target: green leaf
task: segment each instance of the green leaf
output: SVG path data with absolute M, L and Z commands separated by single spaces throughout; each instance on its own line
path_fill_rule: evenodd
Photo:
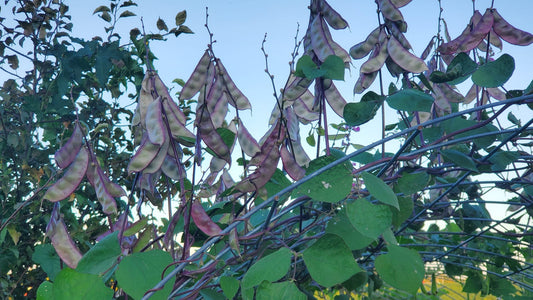
M 187 15 L 186 11 L 184 10 L 177 14 L 175 18 L 175 22 L 176 26 L 180 26 L 181 25 L 186 21 Z
M 429 184 L 430 177 L 427 173 L 422 171 L 423 172 L 416 172 L 410 173 L 406 172 L 402 172 L 400 177 L 397 182 L 395 186 L 395 190 L 405 195 L 409 195 L 420 191 L 427 186 L 428 182 Z
M 421 111 L 430 112 L 434 101 L 434 98 L 430 95 L 418 90 L 414 89 L 404 89 L 392 95 L 388 96 L 386 100 L 389 106 L 394 109 L 404 111 Z
M 236 294 L 239 288 L 239 281 L 236 279 L 232 277 L 228 276 L 222 276 L 219 282 L 224 294 L 225 295 L 227 299 L 233 299 L 233 298 Z
M 344 80 L 344 74 L 345 68 L 344 61 L 339 57 L 335 55 L 329 55 L 320 66 L 320 69 L 325 71 L 325 73 L 324 78 L 328 78 L 334 80 Z
M 336 216 L 328 221 L 325 231 L 327 233 L 335 234 L 341 237 L 345 242 L 351 250 L 358 250 L 364 248 L 375 240 L 360 233 L 350 222 L 344 210 L 339 212 Z
M 65 268 L 58 273 L 53 284 L 53 291 L 54 299 L 58 300 L 77 299 L 112 299 L 113 295 L 113 290 L 106 286 L 100 277 L 96 275 L 83 273 L 79 273 L 69 268 Z
M 45 281 L 40 284 L 38 289 L 37 292 L 37 300 L 54 300 L 53 287 L 53 283 L 49 281 Z
M 498 151 L 488 160 L 495 165 L 491 166 L 493 170 L 503 170 L 510 164 L 520 158 L 520 153 L 517 151 Z
M 160 18 L 159 17 L 156 23 L 156 25 L 159 31 L 160 30 L 168 31 L 168 27 L 164 21 Z
M 365 102 L 357 102 L 355 103 L 347 103 L 344 108 L 343 113 L 343 117 L 345 121 L 348 126 L 358 126 L 366 123 L 374 118 L 379 107 L 373 103 Z
M 146 292 L 154 287 L 161 279 L 162 272 L 172 261 L 170 254 L 161 250 L 156 249 L 151 251 L 134 253 L 124 258 L 119 265 L 115 275 L 120 287 L 131 296 L 136 299 L 141 299 Z M 153 295 L 150 299 L 166 299 L 172 290 L 172 284 L 166 284 L 164 288 Z
M 316 142 L 313 134 L 310 134 L 306 139 L 307 143 L 312 147 L 314 147 L 316 144 Z
M 103 5 L 98 7 L 93 11 L 93 15 L 100 12 L 109 12 L 110 10 L 110 8 L 106 6 Z
M 306 55 L 303 55 L 297 62 L 295 72 L 295 76 L 312 79 L 322 76 L 327 72 L 324 70 L 320 70 L 316 64 L 314 62 L 310 56 Z
M 398 197 L 398 199 L 400 210 L 393 209 L 392 207 L 390 208 L 392 215 L 392 223 L 395 228 L 397 228 L 410 217 L 413 213 L 414 205 L 413 200 L 409 197 Z
M 125 230 L 124 231 L 123 235 L 126 236 L 130 236 L 135 234 L 144 229 L 148 221 L 148 218 L 144 218 L 139 220 L 138 220 Z
M 365 199 L 361 198 L 355 201 L 355 202 L 347 204 L 346 208 L 348 217 L 353 226 L 362 234 L 374 240 L 382 234 L 385 230 L 391 226 L 392 218 L 392 213 L 388 205 L 373 204 Z
M 350 162 L 344 162 L 342 165 L 338 165 L 311 179 L 300 186 L 293 192 L 297 196 L 307 195 L 317 201 L 335 203 L 344 199 L 351 191 L 353 179 L 352 174 L 352 166 Z M 337 160 L 339 158 L 332 155 L 330 156 L 323 156 L 311 161 L 308 168 L 306 170 L 306 176 L 321 168 Z
M 203 298 L 205 300 L 225 300 L 226 298 L 218 292 L 212 289 L 202 289 L 204 290 L 200 290 L 200 294 Z
M 378 273 L 385 282 L 396 288 L 415 294 L 422 283 L 425 275 L 425 269 L 424 264 L 419 254 L 414 250 L 392 245 L 388 245 L 389 252 L 383 255 L 378 256 L 375 261 L 375 266 Z
M 490 280 L 489 293 L 497 297 L 503 297 L 504 299 L 508 299 L 504 296 L 506 296 L 510 295 L 516 292 L 516 288 L 515 287 L 511 281 L 505 278 L 501 278 L 495 275 L 489 274 L 491 275 L 488 275 Z
M 286 281 L 282 282 L 276 283 L 265 282 L 258 287 L 256 295 L 256 299 L 260 300 L 283 299 L 306 300 L 307 296 L 298 289 L 294 282 Z
M 107 22 L 110 22 L 111 20 L 111 15 L 106 11 L 104 11 L 100 16 L 101 18 Z
M 394 207 L 399 210 L 398 200 L 393 190 L 383 181 L 379 178 L 372 174 L 367 172 L 363 172 L 362 176 L 364 183 L 370 194 L 378 200 L 383 203 Z
M 325 287 L 330 287 L 336 284 L 339 284 L 347 280 L 355 274 L 362 271 L 355 261 L 351 251 L 344 241 L 337 235 L 326 233 L 321 237 L 311 246 L 303 252 L 303 260 L 312 278 L 319 284 Z
M 43 270 L 52 281 L 54 280 L 56 275 L 61 271 L 61 266 L 60 259 L 56 252 L 54 248 L 51 244 L 42 244 L 36 246 L 34 252 L 32 256 L 32 260 L 36 263 L 40 265 Z
M 244 290 L 258 285 L 265 280 L 272 282 L 280 279 L 287 273 L 290 267 L 292 254 L 288 248 L 280 248 L 279 250 L 262 258 L 251 266 L 242 279 L 241 286 Z
M 510 122 L 519 127 L 521 126 L 521 121 L 510 111 L 507 116 L 507 118 Z
M 447 68 L 446 73 L 439 71 L 434 71 L 430 76 L 430 80 L 436 83 L 440 83 L 447 82 L 451 85 L 455 85 L 461 83 L 467 79 L 478 67 L 477 63 L 476 63 L 465 53 L 459 53 L 452 61 Z
M 120 18 L 127 17 L 136 16 L 136 14 L 128 10 L 127 10 L 123 12 L 122 12 L 119 17 Z
M 273 175 L 270 179 L 265 185 L 264 187 L 267 191 L 266 195 L 259 195 L 254 202 L 257 205 L 261 203 L 262 201 L 267 200 L 268 197 L 272 196 L 277 193 L 291 184 L 291 182 L 286 176 L 282 170 L 276 169 Z M 279 199 L 283 201 L 288 198 L 289 194 L 287 195 Z
M 479 271 L 468 271 L 466 275 L 468 276 L 462 290 L 465 293 L 472 293 L 476 294 L 482 290 L 483 286 L 483 278 Z
M 184 25 L 180 25 L 177 30 L 175 34 L 176 36 L 182 33 L 190 34 L 194 33 L 189 27 Z
M 502 86 L 506 82 L 507 82 L 513 73 L 515 68 L 515 63 L 513 57 L 507 54 L 503 54 L 497 59 L 480 66 L 472 75 L 472 81 L 477 85 L 483 87 L 492 88 Z
M 118 239 L 118 231 L 117 231 L 107 236 L 95 245 L 86 253 L 82 257 L 77 266 L 76 271 L 83 273 L 86 273 L 98 275 L 103 275 L 107 271 L 117 262 L 117 258 L 122 254 Z
M 457 166 L 460 167 L 476 172 L 480 172 L 479 171 L 476 166 L 476 163 L 468 156 L 459 151 L 451 149 L 441 149 L 440 152 L 443 157 L 445 161 L 453 163 Z

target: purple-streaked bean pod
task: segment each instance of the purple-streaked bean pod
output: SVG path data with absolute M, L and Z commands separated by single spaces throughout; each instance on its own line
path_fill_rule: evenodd
M 291 152 L 287 149 L 289 147 L 285 144 L 281 146 L 280 150 L 280 154 L 283 166 L 284 169 L 291 178 L 296 181 L 304 177 L 305 175 L 305 170 L 297 163 L 295 158 Z
M 498 100 L 503 101 L 501 100 L 506 100 L 506 94 L 499 88 L 486 88 L 487 91 L 490 96 L 495 99 Z
M 272 125 L 264 136 L 260 139 L 259 144 L 261 146 L 261 150 L 250 160 L 250 165 L 258 166 L 267 154 L 270 148 L 271 147 L 282 142 L 286 136 L 286 130 L 285 126 L 282 126 L 282 122 L 278 120 L 273 127 Z
M 60 216 L 59 209 L 59 203 L 55 203 L 50 220 L 46 228 L 46 234 L 51 240 L 51 242 L 58 255 L 65 264 L 71 268 L 75 269 L 83 255 L 70 236 L 68 232 L 65 224 L 63 220 Z
M 389 54 L 393 61 L 405 70 L 414 73 L 420 73 L 428 69 L 427 66 L 423 60 L 409 52 L 407 49 L 403 48 L 401 44 L 398 42 L 394 36 L 390 36 L 387 46 L 387 50 Z
M 265 142 L 266 147 L 262 147 L 262 152 L 260 153 L 261 161 L 257 164 L 257 167 L 254 172 L 249 175 L 240 182 L 235 185 L 236 189 L 242 192 L 252 192 L 257 190 L 264 186 L 270 179 L 273 175 L 277 167 L 280 158 L 279 145 L 277 141 L 270 141 L 273 142 L 268 144 Z M 256 156 L 255 158 L 260 156 Z
M 385 18 L 392 21 L 402 21 L 404 20 L 402 15 L 398 8 L 390 1 L 392 0 L 379 0 L 378 2 L 379 8 L 381 12 L 384 17 Z
M 123 189 L 118 186 L 119 190 L 114 190 L 118 187 L 113 186 L 108 177 L 105 175 L 98 162 L 94 157 L 91 157 L 87 168 L 86 175 L 91 185 L 94 187 L 96 194 L 98 200 L 102 206 L 103 212 L 109 215 L 117 212 L 117 207 L 114 195 L 120 194 L 119 196 L 125 195 Z
M 212 174 L 216 174 L 222 170 L 227 163 L 226 161 L 217 157 L 212 157 L 209 167 L 210 171 Z
M 146 127 L 146 116 L 147 110 L 149 106 L 154 100 L 152 93 L 153 88 L 152 87 L 152 82 L 151 80 L 152 72 L 147 72 L 141 84 L 141 88 L 137 108 L 139 112 L 140 119 L 140 123 L 144 129 Z
M 354 59 L 360 59 L 366 56 L 372 51 L 379 40 L 380 32 L 382 31 L 382 27 L 378 27 L 372 31 L 363 42 L 361 42 L 351 47 L 349 51 L 350 56 Z
M 329 88 L 324 91 L 325 96 L 328 103 L 333 110 L 338 116 L 342 117 L 344 108 L 347 102 L 346 101 L 340 93 L 334 84 L 332 83 Z
M 405 36 L 402 32 L 398 27 L 395 22 L 388 21 L 386 24 L 391 33 L 400 43 L 404 48 L 408 50 L 412 49 L 411 45 Z
M 229 99 L 229 104 L 236 108 L 236 109 L 241 110 L 251 109 L 251 105 L 248 99 L 237 87 L 229 75 L 229 74 L 222 63 L 218 58 L 216 62 L 216 67 L 219 72 L 219 76 L 223 77 L 223 82 L 225 89 L 228 93 Z
M 311 160 L 303 148 L 300 141 L 299 140 L 297 141 L 292 141 L 292 148 L 294 152 L 294 156 L 298 165 L 303 166 L 308 166 Z
M 139 147 L 136 152 L 132 157 L 128 165 L 128 173 L 140 172 L 146 168 L 158 154 L 161 147 L 160 145 L 156 145 L 151 142 L 146 133 L 142 139 L 141 145 Z
M 493 15 L 488 9 L 485 13 L 477 23 L 475 23 L 476 19 L 476 13 L 472 16 L 470 24 L 474 24 L 473 29 L 469 32 L 470 26 L 467 27 L 460 36 L 453 40 L 440 46 L 439 49 L 442 54 L 450 54 L 462 52 L 467 52 L 477 47 L 490 31 L 493 25 L 494 21 Z
M 207 107 L 211 112 L 215 106 L 225 90 L 222 76 L 216 76 L 213 83 L 208 90 L 207 88 L 207 93 L 205 97 L 205 103 Z
M 493 25 L 493 29 L 490 30 L 489 43 L 501 50 L 502 50 L 503 46 L 503 43 L 501 39 L 493 30 L 495 25 Z
M 283 90 L 283 94 L 282 99 L 284 107 L 289 106 L 286 102 L 294 101 L 307 91 L 309 87 L 313 81 L 313 79 L 304 78 L 295 76 L 291 74 L 287 83 Z
M 472 102 L 477 96 L 481 88 L 474 84 L 473 84 L 465 96 L 465 100 L 463 104 L 468 104 Z
M 185 168 L 181 162 L 176 161 L 176 160 L 173 156 L 167 155 L 164 160 L 161 166 L 161 169 L 164 174 L 170 178 L 177 181 L 182 180 L 180 179 L 185 178 L 186 174 L 185 172 Z M 181 168 L 179 165 L 177 164 L 181 164 Z
M 161 145 L 165 142 L 166 134 L 167 130 L 163 122 L 161 104 L 161 97 L 159 97 L 149 105 L 147 109 L 146 118 L 146 128 L 148 135 L 148 137 L 152 143 L 157 145 Z
M 285 117 L 287 122 L 286 121 L 287 132 L 290 137 L 291 140 L 298 140 L 300 139 L 299 130 L 300 125 L 297 116 L 294 111 L 292 107 L 288 107 L 288 108 L 284 110 Z
M 359 77 L 354 87 L 354 94 L 359 94 L 361 93 L 369 87 L 373 83 L 376 78 L 378 74 L 377 70 L 376 72 L 370 73 L 360 73 Z
M 330 55 L 334 55 L 338 56 L 344 60 L 345 64 L 350 62 L 349 53 L 332 40 L 331 34 L 327 26 L 320 15 L 317 15 L 314 19 L 310 26 L 311 30 L 310 32 L 311 36 L 311 44 L 314 52 L 317 56 L 320 61 L 324 61 Z
M 200 137 L 204 142 L 218 157 L 223 159 L 230 163 L 231 161 L 230 150 L 223 140 L 219 133 L 215 129 L 211 119 L 210 113 L 205 106 L 200 106 L 202 107 L 197 108 L 195 125 L 197 126 Z
M 80 150 L 83 143 L 83 133 L 79 122 L 76 122 L 74 128 L 72 135 L 70 137 L 60 149 L 56 151 L 54 156 L 57 164 L 60 168 L 64 169 L 70 165 L 74 160 L 76 156 Z
M 367 61 L 361 65 L 360 72 L 363 73 L 372 73 L 377 71 L 381 69 L 385 62 L 385 61 L 389 55 L 387 51 L 387 46 L 388 48 L 386 37 L 382 39 L 380 37 L 380 44 L 376 44 L 372 53 Z M 383 31 L 382 37 L 387 35 Z
M 405 72 L 405 70 L 397 64 L 392 59 L 391 57 L 387 57 L 385 64 L 389 72 L 393 77 L 397 77 L 397 78 Z
M 449 99 L 448 99 L 445 94 L 441 89 L 441 85 L 440 87 L 438 83 L 433 85 L 434 95 L 434 108 L 438 116 L 442 116 L 448 114 L 450 114 L 452 110 L 451 107 Z
M 183 112 L 181 111 L 172 98 L 168 90 L 168 89 L 157 74 L 154 75 L 155 88 L 160 98 L 161 96 L 161 101 L 162 103 L 167 102 L 176 116 L 179 121 L 184 124 L 186 123 L 187 119 L 187 118 Z
M 197 227 L 204 233 L 209 236 L 215 236 L 220 235 L 221 229 L 216 223 L 212 221 L 212 220 L 198 200 L 197 199 L 192 202 L 191 208 L 191 215 L 194 222 Z
M 87 170 L 88 163 L 89 157 L 87 149 L 84 147 L 82 147 L 69 167 L 64 173 L 62 177 L 47 190 L 43 198 L 48 200 L 54 202 L 60 201 L 66 198 L 75 191 L 81 182 Z
M 494 32 L 504 40 L 514 45 L 518 45 L 525 46 L 533 43 L 533 35 L 530 33 L 521 30 L 513 26 L 504 19 L 495 8 L 494 10 L 493 8 L 492 13 L 494 17 L 494 24 L 493 28 Z
M 221 179 L 226 187 L 230 187 L 234 185 L 235 183 L 228 171 L 227 169 L 224 169 L 221 176 Z
M 436 38 L 437 40 L 436 36 L 433 36 L 428 44 L 424 50 L 421 56 L 421 59 L 425 60 L 429 55 L 433 49 L 433 48 L 435 44 Z
M 201 58 L 198 63 L 190 77 L 185 84 L 182 89 L 179 96 L 179 100 L 185 100 L 190 99 L 199 92 L 202 87 L 206 84 L 208 70 L 211 60 L 211 58 L 208 51 L 206 50 Z
M 300 96 L 300 97 L 295 100 L 292 107 L 300 122 L 305 125 L 311 122 L 318 120 L 319 116 L 319 112 L 313 109 L 314 97 L 309 90 L 305 90 L 307 91 Z
M 211 108 L 208 108 L 210 112 L 211 117 L 214 127 L 217 128 L 221 127 L 225 120 L 228 110 L 228 95 L 226 91 L 223 91 L 215 102 L 216 102 L 215 106 Z
M 329 25 L 333 28 L 338 30 L 341 29 L 348 27 L 348 24 L 346 20 L 335 10 L 324 0 L 320 0 L 322 1 L 319 1 L 320 11 Z
M 165 131 L 165 137 L 164 142 L 160 147 L 156 156 L 155 156 L 147 167 L 143 169 L 143 172 L 150 173 L 154 173 L 159 170 L 160 170 L 162 164 L 169 151 L 170 139 Z
M 245 154 L 251 157 L 255 156 L 260 150 L 259 144 L 257 142 L 242 123 L 241 120 L 238 120 L 237 138 L 241 148 Z
M 166 118 L 169 124 L 171 135 L 177 140 L 187 146 L 193 146 L 187 142 L 183 142 L 183 139 L 180 139 L 180 137 L 184 137 L 192 139 L 195 139 L 195 135 L 189 130 L 186 127 L 180 120 L 178 116 L 181 112 L 175 103 L 171 100 L 163 100 L 163 106 Z
M 413 0 L 391 0 L 391 3 L 397 7 L 398 8 L 400 8 L 410 3 Z
M 463 95 L 453 89 L 449 84 L 445 83 L 438 83 L 440 84 L 436 84 L 442 92 L 448 101 L 455 103 L 463 103 L 465 99 Z

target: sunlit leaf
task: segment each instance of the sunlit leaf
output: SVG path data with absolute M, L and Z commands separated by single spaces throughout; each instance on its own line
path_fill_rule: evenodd
M 388 205 L 374 204 L 371 203 L 365 199 L 361 198 L 355 201 L 355 202 L 347 204 L 346 208 L 348 217 L 353 226 L 362 234 L 372 239 L 375 239 L 391 226 L 392 218 L 392 213 Z
M 363 172 L 362 177 L 364 181 L 366 187 L 372 196 L 379 200 L 382 203 L 387 204 L 399 209 L 398 200 L 393 190 L 384 182 L 379 178 L 372 174 L 367 172 Z
M 121 248 L 118 241 L 118 231 L 110 234 L 100 241 L 85 253 L 79 262 L 76 271 L 83 273 L 87 273 L 91 274 L 100 275 L 111 268 L 113 264 L 117 262 L 117 258 L 121 255 Z
M 413 294 L 416 293 L 424 278 L 425 274 L 425 269 L 423 261 L 417 251 L 393 245 L 388 245 L 387 247 L 389 251 L 388 253 L 378 256 L 375 261 L 375 266 L 378 273 L 383 279 L 387 283 L 396 288 L 407 291 Z
M 65 268 L 59 273 L 57 275 L 53 284 L 53 291 L 54 299 L 111 299 L 113 295 L 113 290 L 107 287 L 99 276 L 91 274 L 81 273 L 75 271 L 69 268 Z
M 283 282 L 275 283 L 265 282 L 258 287 L 256 295 L 256 299 L 259 300 L 284 299 L 304 300 L 308 299 L 306 295 L 300 291 L 294 282 L 285 281 Z

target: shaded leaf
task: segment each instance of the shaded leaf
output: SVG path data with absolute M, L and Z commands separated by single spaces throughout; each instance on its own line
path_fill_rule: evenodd
M 385 204 L 391 205 L 399 210 L 398 200 L 393 190 L 384 182 L 379 178 L 372 174 L 367 172 L 363 172 L 362 176 L 364 183 L 370 194 L 381 202 Z
M 374 204 L 370 203 L 367 199 L 360 198 L 351 203 L 347 204 L 346 208 L 347 216 L 354 227 L 362 234 L 372 239 L 375 239 L 381 235 L 385 230 L 391 226 L 392 220 L 392 213 L 388 205 Z
M 422 283 L 425 275 L 425 270 L 423 261 L 417 251 L 393 245 L 387 245 L 389 252 L 383 255 L 378 256 L 375 261 L 375 266 L 378 273 L 385 282 L 396 288 L 415 294 Z
M 284 276 L 289 270 L 291 262 L 292 252 L 287 248 L 280 248 L 279 250 L 264 257 L 259 260 L 251 266 L 242 279 L 241 286 L 244 290 L 258 285 L 265 280 L 272 282 L 278 280 Z
M 421 91 L 413 89 L 404 89 L 392 95 L 388 96 L 386 100 L 389 106 L 394 109 L 398 110 L 407 111 L 421 111 L 430 112 L 433 104 L 434 100 L 432 96 Z
M 187 12 L 184 10 L 178 13 L 175 18 L 175 22 L 176 26 L 178 26 L 182 25 L 185 21 L 187 17 Z
M 259 300 L 284 299 L 304 300 L 308 299 L 304 293 L 300 291 L 294 282 L 288 281 L 276 283 L 265 282 L 258 287 L 256 295 L 256 299 Z
M 118 230 L 113 233 L 108 235 L 96 244 L 86 253 L 83 256 L 79 262 L 76 271 L 78 272 L 98 275 L 101 276 L 112 267 L 113 264 L 116 263 L 118 258 L 121 254 L 121 248 L 118 241 Z
M 492 88 L 502 86 L 506 82 L 507 82 L 513 73 L 515 68 L 514 58 L 507 54 L 503 54 L 497 59 L 480 66 L 472 75 L 472 81 L 477 85 L 483 87 Z

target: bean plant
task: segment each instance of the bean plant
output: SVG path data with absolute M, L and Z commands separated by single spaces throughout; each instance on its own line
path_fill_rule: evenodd
M 434 299 L 451 291 L 436 284 L 436 275 L 444 274 L 462 285 L 462 293 L 527 300 L 533 297 L 531 226 L 533 194 L 531 117 L 521 120 L 509 110 L 515 107 L 531 116 L 533 83 L 526 87 L 506 87 L 515 70 L 515 58 L 501 51 L 533 43 L 533 35 L 515 27 L 498 12 L 497 1 L 482 9 L 473 1 L 472 17 L 459 37 L 450 36 L 445 20 L 438 14 L 438 30 L 420 55 L 404 35 L 409 30 L 401 9 L 412 0 L 376 0 L 377 24 L 364 41 L 342 46 L 333 39 L 334 30 L 347 30 L 349 22 L 327 0 L 309 0 L 309 21 L 302 37 L 296 36 L 285 85 L 278 91 L 269 68 L 266 35 L 261 48 L 265 58 L 266 84 L 273 86 L 272 111 L 264 134 L 250 131 L 240 115 L 254 105 L 230 75 L 213 46 L 216 32 L 206 19 L 209 43 L 189 78 L 163 79 L 154 67 L 154 44 L 194 33 L 186 24 L 187 11 L 178 12 L 171 28 L 160 18 L 153 28 L 143 22 L 124 38 L 115 30 L 118 22 L 136 15 L 136 1 L 113 0 L 93 10 L 106 24 L 106 36 L 87 40 L 73 36 L 68 4 L 59 0 L 7 1 L 0 13 L 10 15 L 0 19 L 0 69 L 7 78 L 0 89 L 0 148 L 3 152 L 0 161 L 0 297 L 11 299 L 289 299 L 360 299 L 405 298 Z M 357 145 L 350 138 L 376 117 L 382 120 L 379 137 L 369 145 Z M 353 89 L 357 101 L 348 102 L 334 83 L 345 80 L 346 70 L 359 73 Z M 507 211 L 502 218 L 491 217 L 490 204 Z M 385 111 L 398 113 L 397 123 L 385 124 Z M 299 130 L 311 128 L 306 137 Z M 440 0 L 434 3 L 443 11 Z

